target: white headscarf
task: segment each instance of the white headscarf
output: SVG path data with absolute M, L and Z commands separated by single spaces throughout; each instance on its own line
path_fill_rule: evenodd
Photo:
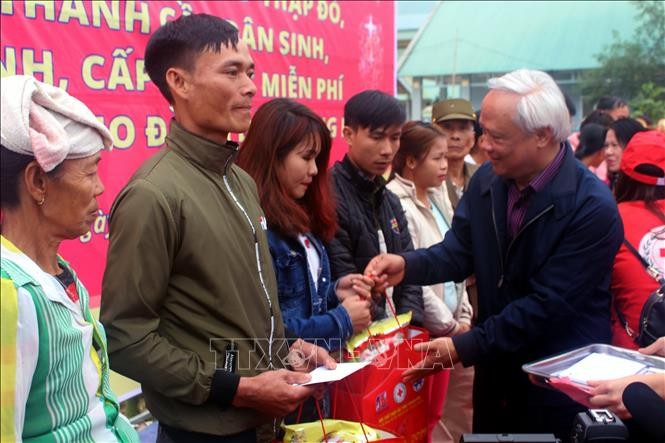
M 61 89 L 38 81 L 33 77 L 16 75 L 0 79 L 1 99 L 1 142 L 4 147 L 16 153 L 33 156 L 44 171 L 49 172 L 64 160 L 88 157 L 105 148 L 111 150 L 113 143 L 111 135 L 105 126 L 101 124 L 87 106 Z

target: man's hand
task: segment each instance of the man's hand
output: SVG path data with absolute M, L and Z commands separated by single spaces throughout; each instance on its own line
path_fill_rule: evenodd
M 639 352 L 650 355 L 657 355 L 665 357 L 665 336 L 659 338 L 650 345 L 645 348 L 639 348 Z
M 303 401 L 316 393 L 317 388 L 313 386 L 293 386 L 308 382 L 311 378 L 308 374 L 289 371 L 282 369 L 275 371 L 269 371 L 253 377 L 241 377 L 232 405 L 236 407 L 253 409 L 274 417 L 284 416 L 295 410 Z
M 451 339 L 448 337 L 442 337 L 429 342 L 419 343 L 414 346 L 414 350 L 419 351 L 427 351 L 426 357 L 411 368 L 404 372 L 403 377 L 406 382 L 409 382 L 431 375 L 444 369 L 451 369 L 458 360 L 458 356 Z
M 369 300 L 355 295 L 345 299 L 342 305 L 346 310 L 351 320 L 353 327 L 353 334 L 357 333 L 363 330 L 369 326 L 371 322 L 371 315 L 370 308 L 371 304 Z
M 365 268 L 364 275 L 374 278 L 375 284 L 373 291 L 376 293 L 383 293 L 389 287 L 399 284 L 404 279 L 405 263 L 404 258 L 398 255 L 392 254 L 380 254 L 372 259 Z
M 335 292 L 340 302 L 344 302 L 349 297 L 356 295 L 368 300 L 371 296 L 371 292 L 374 285 L 374 280 L 370 277 L 359 274 L 348 274 L 338 280 Z
M 290 348 L 287 360 L 295 372 L 307 373 L 320 366 L 324 366 L 329 369 L 336 369 L 336 362 L 325 349 L 298 338 Z

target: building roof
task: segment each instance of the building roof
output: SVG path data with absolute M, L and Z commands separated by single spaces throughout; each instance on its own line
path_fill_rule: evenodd
M 436 1 L 408 1 L 400 0 L 396 2 L 396 23 L 398 32 L 406 30 L 413 31 L 417 31 L 427 19 L 433 9 L 437 3 Z
M 442 1 L 436 7 L 427 23 L 404 53 L 398 65 L 398 76 L 432 76 L 458 74 L 501 73 L 521 68 L 539 69 L 549 71 L 587 69 L 599 66 L 594 56 L 613 41 L 613 29 L 623 39 L 632 37 L 636 24 L 637 9 L 627 1 Z

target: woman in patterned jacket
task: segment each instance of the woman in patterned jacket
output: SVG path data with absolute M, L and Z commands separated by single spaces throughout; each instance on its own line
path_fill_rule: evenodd
M 0 441 L 138 441 L 138 437 L 131 425 L 119 412 L 119 403 L 110 388 L 106 338 L 102 325 L 91 315 L 88 293 L 71 268 L 57 253 L 62 240 L 75 238 L 88 232 L 97 212 L 97 197 L 105 190 L 96 171 L 101 150 L 113 146 L 110 133 L 84 104 L 61 90 L 26 76 L 13 76 L 2 79 L 1 196 L 1 303 L 2 414 Z

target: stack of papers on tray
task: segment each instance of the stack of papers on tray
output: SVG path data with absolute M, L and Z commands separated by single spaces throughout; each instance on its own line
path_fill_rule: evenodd
M 576 401 L 590 408 L 595 407 L 589 403 L 590 394 L 592 389 L 587 382 L 616 379 L 631 376 L 638 374 L 661 373 L 665 374 L 665 358 L 641 354 L 636 351 L 615 347 L 607 344 L 595 343 L 532 363 L 523 365 L 524 371 L 528 373 L 532 382 L 541 386 L 545 385 L 560 391 Z
M 646 365 L 640 362 L 612 355 L 594 352 L 567 368 L 552 374 L 554 377 L 567 378 L 577 383 L 585 384 L 590 380 L 605 380 L 614 379 L 637 374 L 645 370 Z

